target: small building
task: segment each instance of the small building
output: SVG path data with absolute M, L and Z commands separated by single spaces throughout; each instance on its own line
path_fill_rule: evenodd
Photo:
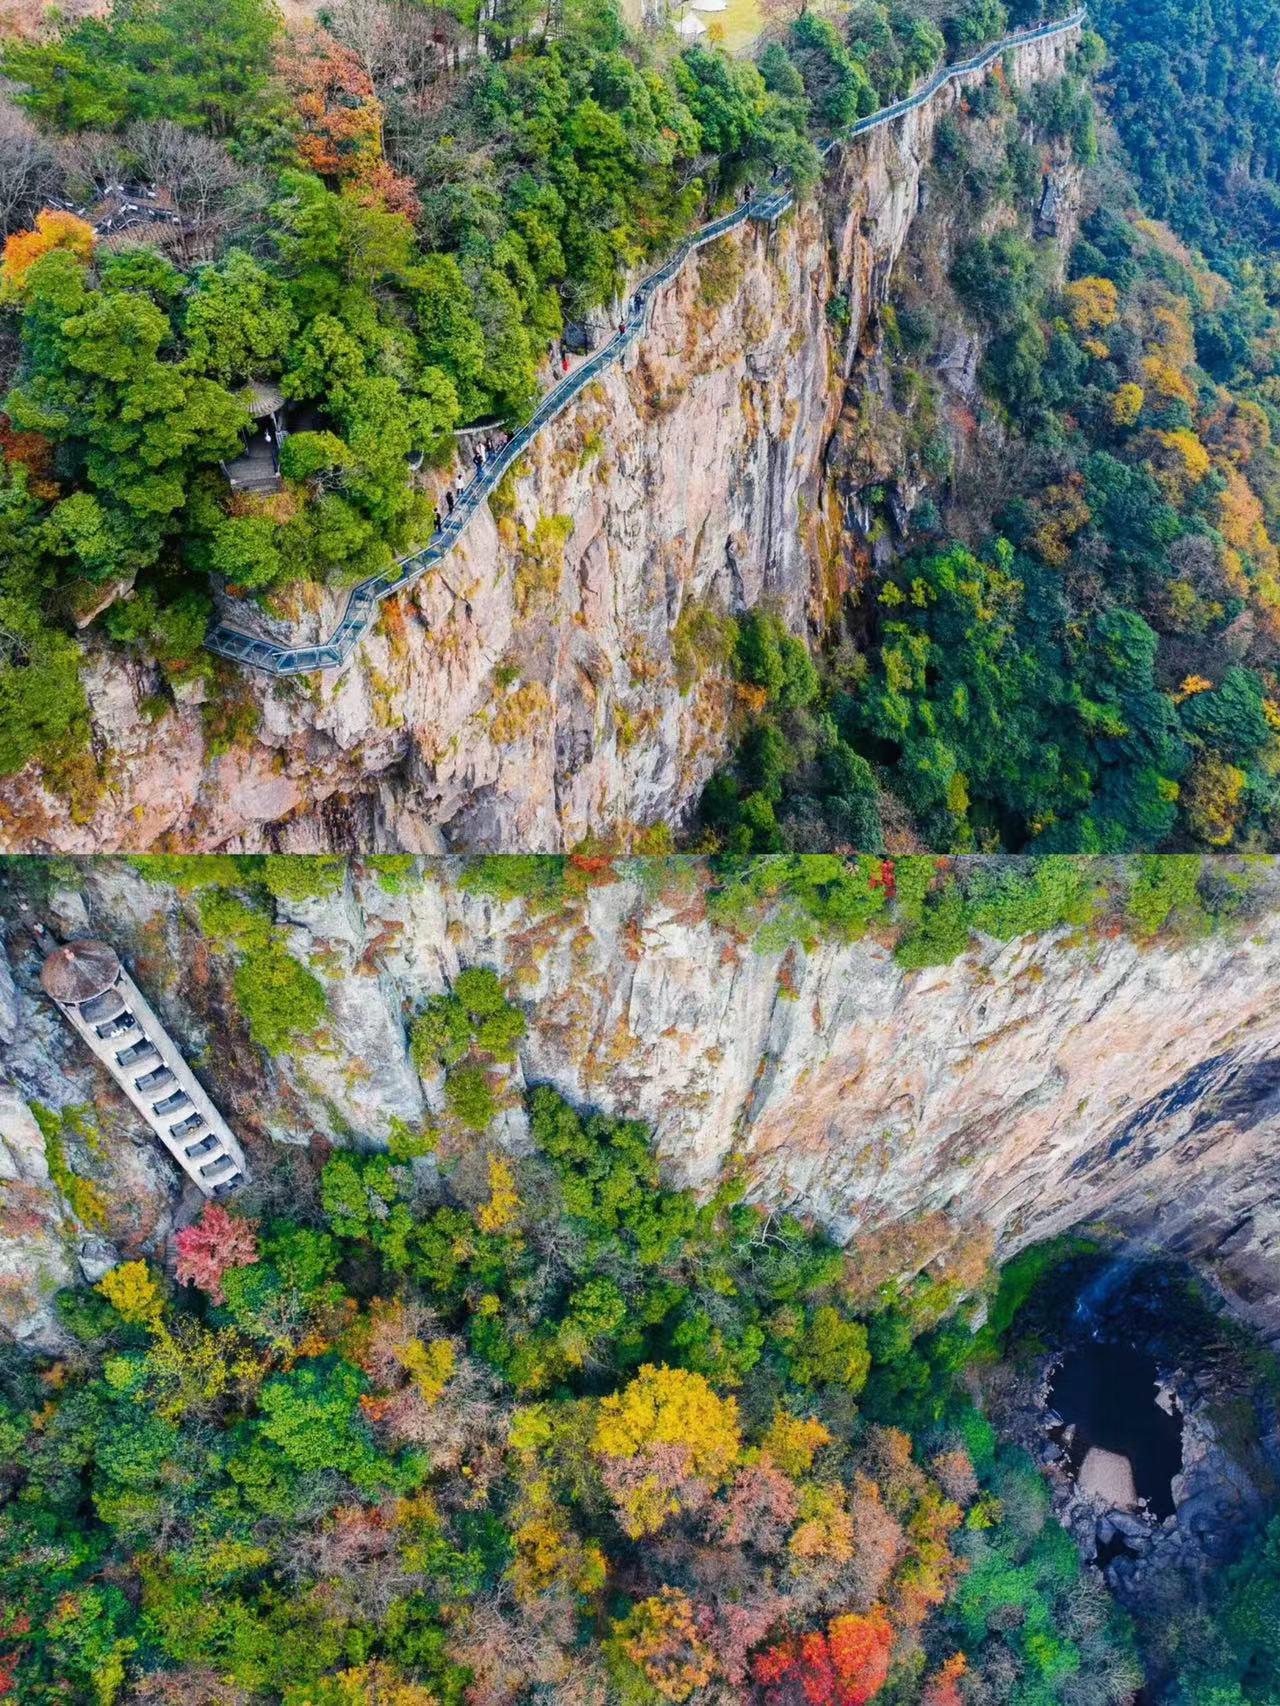
M 128 233 L 145 229 L 151 241 L 162 241 L 166 235 L 180 231 L 183 223 L 182 216 L 167 189 L 152 183 L 116 183 L 104 185 L 89 203 L 77 204 L 63 198 L 52 198 L 48 205 L 73 213 L 91 225 L 100 243 L 110 248 Z
M 207 1198 L 227 1195 L 245 1181 L 248 1172 L 242 1149 L 109 943 L 84 940 L 49 948 L 40 972 L 41 985 L 150 1127 L 177 1164 Z M 52 940 L 41 930 L 41 941 Z
M 240 393 L 254 428 L 238 457 L 221 465 L 233 491 L 254 492 L 278 492 L 282 485 L 279 469 L 279 449 L 284 433 L 285 397 L 277 385 L 253 380 Z

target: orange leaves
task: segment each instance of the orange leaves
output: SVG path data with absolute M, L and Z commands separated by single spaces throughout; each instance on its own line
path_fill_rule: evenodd
M 664 1585 L 659 1594 L 636 1604 L 626 1618 L 614 1624 L 614 1645 L 621 1654 L 641 1671 L 648 1683 L 664 1700 L 681 1703 L 712 1679 L 715 1669 L 714 1657 L 706 1641 L 693 1605 L 686 1594 Z
M 25 468 L 28 476 L 28 488 L 32 496 L 46 500 L 56 499 L 60 489 L 53 475 L 53 444 L 49 439 L 37 432 L 21 432 L 14 429 L 7 416 L 0 414 L 0 462 Z
M 69 212 L 47 209 L 38 214 L 33 229 L 13 234 L 5 242 L 0 263 L 0 298 L 12 298 L 19 293 L 32 266 L 45 255 L 55 250 L 65 250 L 84 262 L 91 260 L 95 241 L 93 230 L 87 223 Z
M 892 1643 L 892 1632 L 887 1616 L 882 1608 L 876 1607 L 867 1615 L 845 1615 L 834 1619 L 828 1626 L 828 1646 L 834 1668 L 842 1683 L 845 1701 L 851 1706 L 860 1706 L 878 1692 L 887 1677 Z
M 1250 558 L 1258 570 L 1274 575 L 1280 565 L 1280 555 L 1267 533 L 1263 505 L 1242 473 L 1234 466 L 1229 464 L 1221 469 L 1226 484 L 1219 498 L 1219 528 L 1229 548 Z
M 883 1607 L 875 1605 L 867 1615 L 850 1614 L 832 1618 L 825 1633 L 818 1631 L 783 1641 L 754 1659 L 755 1680 L 765 1688 L 770 1706 L 794 1699 L 797 1691 L 808 1706 L 865 1706 L 879 1691 L 887 1678 L 893 1641 L 892 1629 Z
M 960 1690 L 960 1679 L 968 1669 L 965 1654 L 957 1653 L 947 1660 L 940 1670 L 927 1681 L 921 1700 L 921 1706 L 962 1706 L 962 1696 Z
M 384 159 L 379 159 L 376 164 L 361 173 L 357 182 L 356 193 L 364 205 L 384 207 L 388 212 L 402 215 L 414 221 L 422 210 L 412 179 L 396 173 Z
M 788 1549 L 795 1565 L 803 1571 L 815 1568 L 825 1572 L 849 1561 L 853 1557 L 855 1536 L 854 1522 L 846 1506 L 844 1491 L 839 1485 L 810 1483 L 803 1491 L 799 1509 L 800 1521 L 790 1540 Z
M 291 30 L 277 56 L 277 68 L 300 121 L 299 162 L 324 178 L 352 183 L 361 202 L 414 218 L 420 209 L 412 182 L 396 174 L 386 161 L 383 148 L 383 107 L 358 56 L 318 25 L 310 24 Z

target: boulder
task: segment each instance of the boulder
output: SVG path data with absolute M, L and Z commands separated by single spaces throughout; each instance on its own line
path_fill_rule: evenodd
M 1138 1501 L 1131 1463 L 1126 1456 L 1093 1447 L 1086 1454 L 1078 1475 L 1078 1482 L 1081 1492 L 1086 1496 L 1120 1510 L 1132 1510 Z

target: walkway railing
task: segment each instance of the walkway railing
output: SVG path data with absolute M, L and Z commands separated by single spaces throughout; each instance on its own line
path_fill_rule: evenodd
M 423 547 L 354 586 L 337 629 L 322 643 L 292 647 L 240 630 L 225 620 L 214 624 L 205 637 L 208 650 L 279 677 L 344 667 L 373 621 L 380 601 L 409 587 L 445 557 L 467 529 L 476 512 L 530 444 L 602 372 L 625 354 L 645 329 L 654 298 L 697 250 L 750 220 L 772 225 L 795 204 L 791 187 L 762 194 L 695 231 L 663 266 L 646 277 L 633 294 L 622 327 L 613 338 L 547 392 L 535 413 L 474 476 L 444 523 Z M 931 100 L 948 82 L 984 70 L 1009 49 L 1078 28 L 1086 16 L 1083 7 L 1061 20 L 1012 34 L 960 63 L 944 67 L 910 96 L 856 122 L 843 137 L 830 140 L 819 149 L 824 159 L 841 143 L 898 120 Z

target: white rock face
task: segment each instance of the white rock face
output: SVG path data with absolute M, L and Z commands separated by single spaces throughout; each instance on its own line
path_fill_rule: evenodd
M 158 688 L 155 673 L 88 639 L 87 685 L 100 748 L 110 753 L 109 782 L 88 815 L 42 789 L 33 767 L 0 787 L 0 850 L 77 852 L 170 849 L 483 851 L 560 849 L 597 832 L 624 841 L 639 827 L 683 822 L 723 751 L 733 685 L 711 665 L 681 680 L 673 636 L 700 606 L 739 611 L 768 599 L 796 626 L 819 613 L 839 570 L 838 527 L 825 462 L 843 387 L 909 232 L 937 121 L 962 98 L 951 84 L 927 106 L 844 147 L 830 164 L 820 194 L 772 235 L 753 226 L 707 251 L 658 298 L 650 335 L 538 441 L 515 488 L 514 513 L 498 522 L 486 511 L 440 573 L 392 604 L 345 674 L 280 684 L 243 676 L 262 718 L 254 740 L 217 758 L 208 751 L 200 705 L 184 701 L 151 723 L 140 707 Z M 1020 48 L 1010 56 L 1017 81 L 1058 76 L 1072 41 L 1066 36 Z M 294 611 L 289 630 L 307 639 L 333 630 L 345 597 L 308 591 L 309 607 Z M 538 523 L 571 519 L 563 550 L 543 548 L 535 570 Z M 837 334 L 826 311 L 834 296 L 849 302 L 848 331 Z
M 372 873 L 357 874 L 339 894 L 288 909 L 291 949 L 329 988 L 331 1024 L 314 1042 L 268 1064 L 246 1037 L 228 989 L 230 961 L 209 951 L 174 893 L 109 860 L 86 865 L 82 887 L 94 933 L 111 939 L 159 1009 L 248 1151 L 254 1179 L 269 1178 L 279 1159 L 272 1141 L 383 1144 L 396 1117 L 412 1124 L 440 1104 L 439 1083 L 421 1084 L 408 1056 L 406 1018 L 467 965 L 493 965 L 526 1010 L 529 1026 L 511 1088 L 548 1081 L 573 1100 L 650 1121 L 672 1180 L 706 1185 L 732 1153 L 742 1158 L 755 1197 L 820 1217 L 841 1239 L 896 1227 L 924 1265 L 957 1237 L 992 1241 L 1001 1256 L 1073 1226 L 1100 1223 L 1109 1235 L 1196 1259 L 1246 1318 L 1280 1337 L 1280 1012 L 1273 998 L 1280 959 L 1280 910 L 1255 921 L 1246 936 L 1215 935 L 1184 947 L 1141 946 L 1127 939 L 987 941 L 949 967 L 907 974 L 875 941 L 762 954 L 708 920 L 696 880 L 655 895 L 638 878 L 602 885 L 551 917 L 461 893 L 446 869 L 402 893 L 386 893 Z M 30 960 L 17 961 L 20 1045 L 0 1058 L 0 1080 L 22 1101 L 93 1105 L 108 1141 L 85 1162 L 112 1202 L 128 1206 L 108 1232 L 121 1247 L 158 1246 L 171 1220 L 176 1181 L 128 1110 L 35 992 Z M 493 1140 L 522 1145 L 525 1127 L 517 1111 Z M 8 1163 L 30 1180 L 38 1167 L 28 1135 L 27 1160 Z

